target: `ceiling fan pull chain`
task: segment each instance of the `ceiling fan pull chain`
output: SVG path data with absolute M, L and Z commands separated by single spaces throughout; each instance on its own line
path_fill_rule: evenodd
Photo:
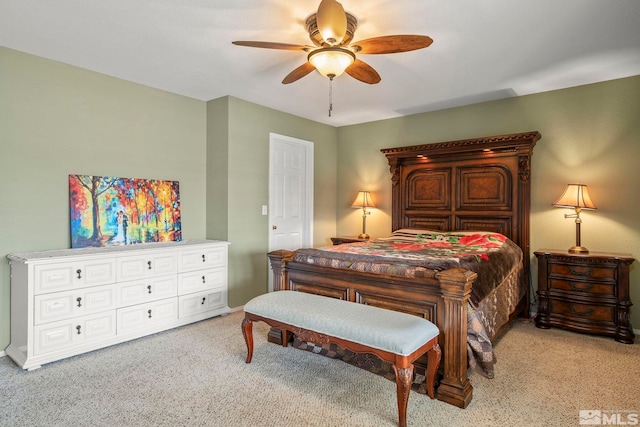
M 331 76 L 329 79 L 329 107 L 328 116 L 331 117 L 332 107 L 332 83 L 333 79 Z

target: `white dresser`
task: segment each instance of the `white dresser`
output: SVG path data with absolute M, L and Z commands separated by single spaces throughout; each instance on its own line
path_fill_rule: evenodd
M 189 241 L 100 248 L 73 249 L 10 254 L 11 276 L 11 342 L 5 353 L 24 369 L 35 369 L 46 363 L 230 312 L 227 301 L 227 241 L 190 240 Z

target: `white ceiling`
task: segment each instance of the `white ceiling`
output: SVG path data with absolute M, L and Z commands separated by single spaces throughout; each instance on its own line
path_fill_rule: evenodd
M 280 83 L 289 72 L 307 60 L 305 52 L 250 48 L 230 44 L 235 40 L 256 40 L 310 45 L 303 20 L 317 9 L 318 0 L 0 0 L 0 45 L 196 99 L 209 100 L 228 95 L 327 124 L 341 126 L 563 88 L 640 74 L 640 0 L 342 0 L 343 7 L 360 20 L 354 41 L 381 35 L 418 34 L 431 36 L 435 42 L 427 49 L 395 54 L 358 56 L 377 70 L 383 79 L 378 85 L 364 84 L 344 74 L 333 81 L 333 115 L 328 118 L 329 81 L 315 72 L 288 86 Z

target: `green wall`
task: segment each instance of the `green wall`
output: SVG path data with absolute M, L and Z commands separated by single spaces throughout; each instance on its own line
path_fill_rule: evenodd
M 337 132 L 336 128 L 247 102 L 233 97 L 225 97 L 208 102 L 210 112 L 225 104 L 228 111 L 226 129 L 220 114 L 209 114 L 208 130 L 209 142 L 207 155 L 209 165 L 224 163 L 215 158 L 226 156 L 227 176 L 222 176 L 209 166 L 208 183 L 209 195 L 213 197 L 213 191 L 226 194 L 228 198 L 209 197 L 207 203 L 208 219 L 225 216 L 226 226 L 207 227 L 207 238 L 223 238 L 231 243 L 229 250 L 229 302 L 231 307 L 240 306 L 253 297 L 267 291 L 269 269 L 266 256 L 268 249 L 269 230 L 268 217 L 261 214 L 261 205 L 268 205 L 269 175 L 269 133 L 274 133 L 314 142 L 314 245 L 330 244 L 330 237 L 335 234 L 336 214 L 335 192 L 336 188 L 336 178 Z
M 559 197 L 567 184 L 578 182 L 587 184 L 598 211 L 583 211 L 582 244 L 591 250 L 629 253 L 640 258 L 640 198 L 637 185 L 640 181 L 640 76 L 439 111 L 339 128 L 338 155 L 337 230 L 340 235 L 356 235 L 361 227 L 361 214 L 349 207 L 358 189 L 372 190 L 378 206 L 367 220 L 367 230 L 372 237 L 387 235 L 391 230 L 391 188 L 389 171 L 385 156 L 378 150 L 385 148 L 529 131 L 539 131 L 542 137 L 534 149 L 532 164 L 531 250 L 542 248 L 567 249 L 575 244 L 575 225 L 573 219 L 564 219 L 565 209 L 554 208 L 550 205 Z M 635 330 L 640 329 L 640 270 L 637 260 L 631 267 L 631 296 L 636 305 L 631 309 L 631 320 Z M 537 262 L 532 252 L 533 284 L 537 282 Z
M 228 241 L 229 209 L 228 205 L 229 155 L 229 146 L 228 142 L 229 134 L 228 124 L 229 120 L 228 98 L 224 97 L 207 103 L 207 148 L 206 152 L 207 174 L 207 224 L 206 228 L 208 238 Z

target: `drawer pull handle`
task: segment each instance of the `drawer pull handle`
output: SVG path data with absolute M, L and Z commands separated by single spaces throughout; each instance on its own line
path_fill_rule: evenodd
M 202 282 L 203 284 L 206 283 L 206 279 L 205 276 L 202 276 Z
M 585 317 L 591 315 L 593 312 L 592 308 L 591 310 L 590 308 L 585 311 L 580 312 L 576 310 L 573 304 L 569 304 L 571 305 L 569 307 L 571 312 L 576 315 Z
M 79 279 L 83 278 L 81 276 L 81 271 L 82 273 L 81 269 L 77 269 L 79 270 L 76 270 L 78 280 Z
M 148 318 L 152 318 L 152 310 L 148 310 Z
M 204 305 L 205 303 L 206 297 L 203 297 L 202 300 L 201 304 Z
M 202 261 L 205 262 L 206 262 L 206 258 L 204 253 L 202 256 Z
M 148 266 L 148 269 L 151 270 L 152 268 L 152 262 L 150 261 L 147 262 Z
M 81 326 L 79 325 L 76 326 L 77 333 L 78 335 L 81 334 Z
M 572 282 L 568 282 L 570 283 L 570 287 L 575 291 L 589 292 L 593 287 L 593 284 L 585 284 L 587 285 L 583 288 L 576 286 L 576 284 Z
M 577 267 L 574 266 L 569 266 L 569 271 L 570 269 L 571 274 L 581 276 L 589 276 L 592 274 L 593 270 L 591 267 L 587 268 L 586 271 L 581 271 L 575 268 Z
M 83 298 L 79 297 L 76 299 L 77 303 L 77 307 L 81 307 L 81 299 Z
M 148 292 L 150 295 L 152 292 L 152 286 L 150 285 L 147 286 Z

